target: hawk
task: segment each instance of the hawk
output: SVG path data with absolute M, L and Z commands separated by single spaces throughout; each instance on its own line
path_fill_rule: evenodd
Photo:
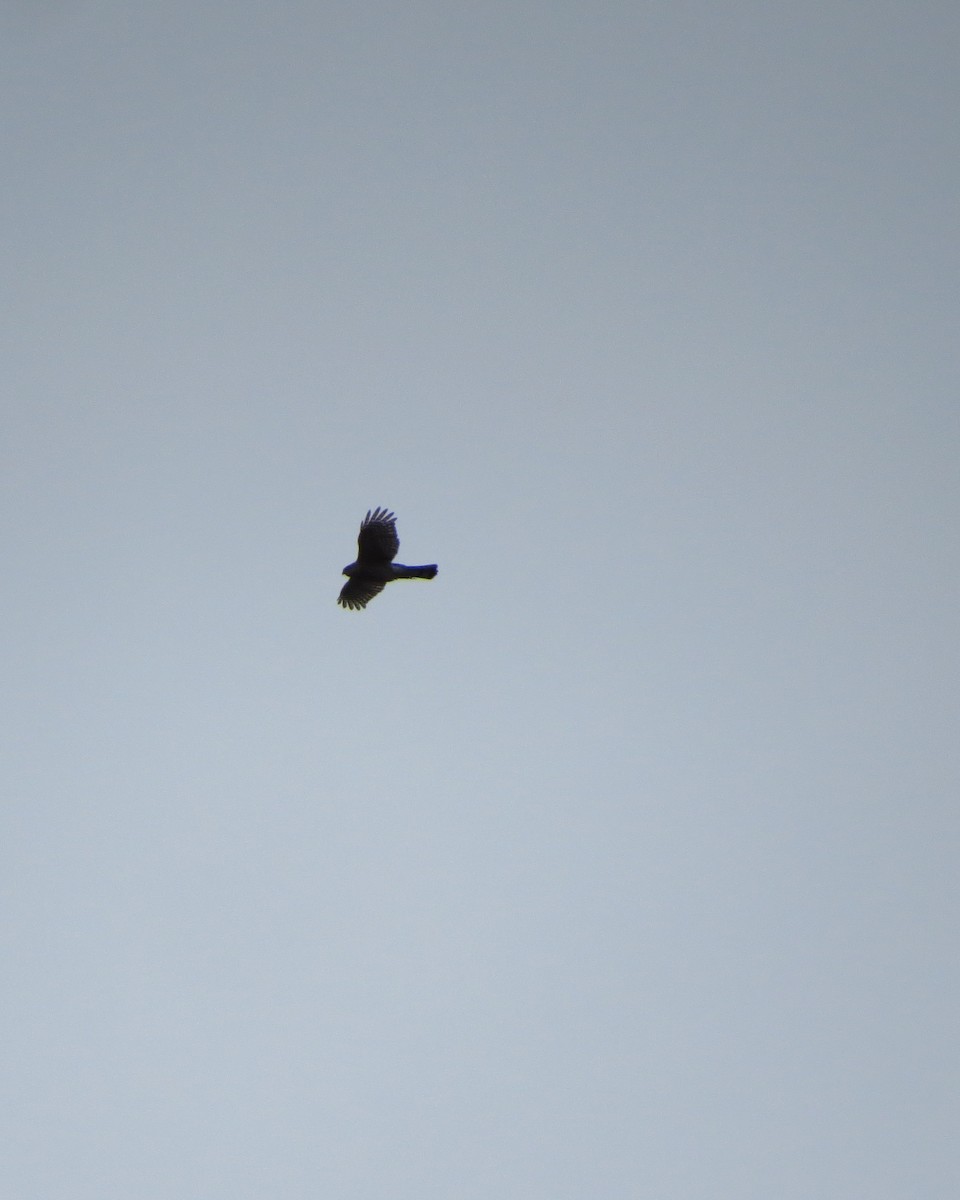
M 350 610 L 362 609 L 392 580 L 413 578 L 432 579 L 437 575 L 437 565 L 406 566 L 392 561 L 400 548 L 395 515 L 384 508 L 368 511 L 360 527 L 357 560 L 344 568 L 343 574 L 349 577 L 339 595 L 338 604 Z

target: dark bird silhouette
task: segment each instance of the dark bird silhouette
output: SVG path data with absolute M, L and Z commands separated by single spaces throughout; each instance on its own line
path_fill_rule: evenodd
M 339 596 L 338 604 L 349 609 L 362 609 L 392 580 L 413 578 L 432 579 L 437 575 L 437 564 L 407 566 L 392 562 L 400 548 L 395 515 L 384 508 L 368 511 L 360 527 L 357 560 L 344 568 L 343 574 L 349 577 Z

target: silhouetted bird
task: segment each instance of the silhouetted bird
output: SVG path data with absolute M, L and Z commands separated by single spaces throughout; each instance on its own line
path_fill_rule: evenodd
M 338 598 L 338 604 L 349 609 L 362 609 L 392 580 L 413 578 L 432 579 L 437 575 L 437 565 L 406 566 L 392 561 L 400 548 L 395 515 L 382 507 L 366 513 L 359 532 L 357 560 L 344 568 L 343 574 L 349 577 Z

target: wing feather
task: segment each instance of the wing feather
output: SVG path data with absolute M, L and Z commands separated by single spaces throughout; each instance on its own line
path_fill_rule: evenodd
M 385 582 L 376 582 L 365 579 L 350 578 L 342 589 L 337 601 L 339 605 L 347 609 L 356 610 L 365 608 L 368 603 L 385 588 Z
M 358 563 L 363 566 L 381 565 L 392 561 L 399 550 L 399 539 L 396 529 L 396 519 L 394 514 L 386 509 L 379 507 L 372 511 L 368 511 L 360 529 L 358 540 Z

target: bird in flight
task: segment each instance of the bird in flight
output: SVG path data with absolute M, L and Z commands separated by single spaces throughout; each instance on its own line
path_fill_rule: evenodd
M 437 564 L 407 566 L 392 562 L 400 548 L 395 515 L 384 508 L 368 511 L 361 525 L 358 540 L 357 560 L 345 567 L 342 573 L 349 578 L 339 594 L 338 604 L 348 609 L 362 609 L 392 580 L 413 578 L 432 579 L 437 575 Z

